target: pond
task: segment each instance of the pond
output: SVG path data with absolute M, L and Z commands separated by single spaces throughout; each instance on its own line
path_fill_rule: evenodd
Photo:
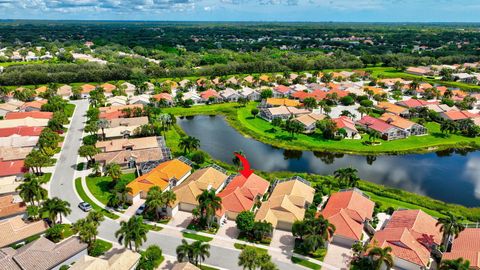
M 306 151 L 293 151 L 276 148 L 253 139 L 244 137 L 227 123 L 222 116 L 196 116 L 195 117 L 179 118 L 177 122 L 186 133 L 201 140 L 201 149 L 207 152 L 214 158 L 232 164 L 233 151 L 243 151 L 254 169 L 270 172 L 275 171 L 282 171 L 303 172 L 319 174 L 332 174 L 336 169 L 350 166 L 357 169 L 361 178 L 383 185 L 403 189 L 447 202 L 461 204 L 467 206 L 480 206 L 480 151 L 470 152 L 454 150 L 423 154 L 367 156 L 333 153 L 325 153 Z

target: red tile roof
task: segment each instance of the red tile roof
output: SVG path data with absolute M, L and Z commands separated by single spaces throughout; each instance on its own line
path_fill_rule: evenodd
M 164 99 L 171 102 L 173 101 L 172 96 L 168 93 L 161 93 L 151 96 L 156 99 L 157 101 L 161 101 L 159 100 Z
M 463 258 L 470 261 L 470 267 L 475 267 L 475 269 L 480 269 L 480 228 L 467 228 L 460 233 L 458 237 L 453 240 L 453 244 L 450 252 L 444 253 L 443 258 L 445 260 L 452 260 L 460 258 Z
M 21 107 L 22 111 L 23 110 L 27 108 L 32 108 L 41 109 L 42 105 L 46 104 L 47 102 L 47 100 L 43 100 L 43 99 L 41 100 L 36 100 L 29 102 L 24 103 Z
M 53 117 L 53 113 L 52 112 L 32 111 L 30 112 L 9 112 L 5 115 L 4 119 L 8 120 L 15 119 L 22 119 L 28 117 L 30 117 L 38 119 L 50 119 Z
M 350 190 L 348 191 L 338 192 L 332 195 L 331 196 L 325 208 L 321 212 L 322 215 L 335 225 L 336 229 L 335 234 L 355 240 L 362 240 L 363 222 L 368 219 L 372 219 L 373 210 L 375 205 L 371 200 L 363 195 L 360 191 L 354 190 Z
M 452 111 L 444 112 L 441 114 L 446 117 L 446 118 L 454 121 L 459 120 L 467 119 L 470 118 L 479 117 L 480 115 L 471 113 L 467 111 L 460 111 L 450 110 Z
M 20 127 L 5 128 L 1 128 L 0 131 L 0 137 L 8 137 L 13 135 L 28 136 L 38 136 L 42 133 L 43 127 L 36 127 L 22 126 L 18 126 Z
M 354 121 L 348 117 L 344 116 L 342 116 L 338 118 L 333 118 L 332 121 L 336 123 L 337 128 L 342 129 L 340 128 L 349 129 L 355 131 L 357 131 Z
M 217 91 L 213 89 L 209 89 L 205 91 L 200 93 L 201 98 L 205 100 L 207 100 L 211 97 L 216 97 L 216 98 L 220 97 Z
M 0 218 L 10 217 L 11 216 L 23 213 L 26 211 L 26 204 L 23 202 L 15 202 L 13 195 L 6 195 L 0 197 Z
M 407 100 L 401 101 L 397 103 L 398 105 L 403 106 L 409 108 L 413 108 L 426 106 L 430 104 L 438 104 L 438 101 L 430 102 L 424 100 L 416 99 L 411 99 Z
M 358 121 L 358 123 L 362 125 L 367 126 L 372 129 L 380 132 L 383 133 L 395 127 L 383 121 L 373 117 L 369 116 L 364 116 L 363 118 Z
M 27 170 L 24 166 L 24 161 L 22 160 L 16 160 L 14 161 L 0 161 L 0 177 L 6 176 L 10 176 L 20 174 L 27 172 Z
M 218 194 L 219 197 L 222 198 L 222 206 L 224 211 L 228 211 L 238 213 L 252 209 L 255 202 L 256 196 L 263 196 L 267 191 L 270 184 L 268 181 L 255 174 L 251 174 L 247 179 L 242 175 L 237 176 L 227 185 L 223 191 Z
M 280 93 L 285 94 L 289 93 L 291 90 L 288 86 L 280 85 L 279 85 L 273 89 L 275 90 L 275 91 Z

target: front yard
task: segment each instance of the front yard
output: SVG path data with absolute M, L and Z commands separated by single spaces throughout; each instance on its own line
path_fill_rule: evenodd
M 102 176 L 104 177 L 87 177 L 86 180 L 87 186 L 89 190 L 95 198 L 105 205 L 107 205 L 109 198 L 113 191 L 112 182 L 112 177 Z M 127 174 L 122 174 L 120 182 L 124 182 L 128 183 L 135 179 L 136 177 L 134 173 Z

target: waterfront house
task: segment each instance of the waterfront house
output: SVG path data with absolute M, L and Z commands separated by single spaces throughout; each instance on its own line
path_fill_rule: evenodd
M 256 91 L 251 88 L 247 87 L 243 87 L 239 92 L 239 95 L 244 98 L 251 101 L 256 101 L 261 99 L 261 95 Z
M 219 92 L 219 94 L 224 101 L 229 102 L 236 102 L 241 96 L 237 91 L 231 88 L 226 88 L 226 89 Z
M 334 225 L 336 229 L 331 240 L 332 243 L 343 246 L 350 247 L 356 242 L 362 241 L 367 234 L 364 231 L 364 226 L 368 226 L 368 222 L 373 218 L 373 212 L 375 204 L 370 198 L 357 189 L 339 191 L 331 195 L 324 209 L 319 213 L 325 218 Z
M 315 192 L 314 188 L 311 187 L 309 182 L 299 177 L 289 179 L 275 182 L 272 187 L 273 191 L 267 201 L 263 202 L 256 214 L 255 219 L 257 221 L 263 221 L 270 222 L 274 228 L 282 230 L 290 231 L 292 226 L 295 221 L 304 219 L 305 211 L 312 202 Z
M 459 233 L 458 237 L 454 238 L 450 251 L 444 253 L 442 259 L 445 260 L 455 260 L 461 258 L 470 262 L 470 269 L 479 270 L 480 268 L 480 228 L 467 228 Z
M 385 140 L 393 140 L 406 138 L 407 134 L 404 130 L 389 124 L 379 119 L 369 116 L 365 116 L 356 123 L 361 126 L 368 130 L 369 129 L 375 130 L 381 134 L 381 138 Z
M 267 98 L 267 99 L 262 101 L 261 107 L 268 107 L 266 108 L 273 107 L 284 106 L 293 107 L 297 107 L 301 105 L 299 101 L 297 100 L 290 99 L 284 98 Z
M 343 129 L 346 133 L 345 138 L 358 139 L 362 138 L 358 135 L 358 131 L 355 126 L 355 122 L 350 118 L 345 116 L 342 116 L 337 118 L 333 118 L 332 120 L 336 125 L 338 129 Z
M 432 261 L 431 255 L 431 251 L 441 244 L 442 238 L 442 233 L 437 225 L 437 220 L 432 217 L 421 210 L 396 210 L 381 230 L 376 232 L 372 238 L 371 243 L 376 243 L 379 247 L 384 248 L 388 246 L 392 248 L 392 254 L 394 258 L 394 267 L 399 269 L 414 270 L 418 270 L 429 269 Z
M 406 136 L 413 136 L 424 135 L 428 133 L 427 129 L 423 126 L 394 114 L 388 113 L 384 113 L 379 119 L 384 121 L 389 124 L 403 130 L 407 133 Z
M 222 200 L 222 213 L 226 213 L 227 219 L 235 220 L 238 214 L 244 211 L 251 211 L 254 207 L 255 203 L 260 202 L 263 197 L 268 190 L 270 183 L 266 180 L 256 174 L 252 174 L 247 178 L 241 174 L 239 174 L 232 179 L 232 180 L 218 195 Z
M 216 90 L 212 89 L 209 89 L 200 93 L 200 97 L 202 101 L 203 102 L 218 102 L 222 100 L 222 98 Z
M 479 114 L 475 114 L 465 110 L 463 111 L 456 111 L 453 110 L 449 111 L 440 113 L 440 117 L 441 117 L 444 119 L 453 121 L 457 121 L 474 118 L 480 117 L 480 115 Z
M 145 199 L 150 188 L 157 186 L 162 190 L 168 190 L 182 183 L 191 173 L 192 167 L 179 159 L 175 159 L 163 162 L 150 171 L 138 177 L 126 186 L 131 188 L 131 192 L 128 195 L 128 200 L 134 203 L 141 199 Z
M 303 114 L 295 118 L 295 121 L 297 121 L 303 125 L 305 134 L 306 133 L 311 133 L 315 131 L 317 121 L 323 120 L 326 116 L 322 114 L 312 113 L 308 113 L 310 114 Z
M 291 117 L 297 117 L 304 114 L 309 114 L 310 112 L 311 111 L 305 109 L 301 109 L 294 107 L 280 106 L 278 107 L 264 108 L 260 109 L 260 117 L 268 121 L 272 121 L 273 119 L 278 118 L 285 120 L 289 119 Z

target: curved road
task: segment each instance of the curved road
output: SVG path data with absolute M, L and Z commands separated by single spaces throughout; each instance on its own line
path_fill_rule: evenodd
M 87 100 L 72 101 L 71 102 L 77 106 L 71 121 L 70 128 L 66 136 L 63 147 L 50 183 L 50 193 L 52 197 L 57 197 L 67 201 L 71 204 L 72 213 L 65 218 L 71 222 L 73 222 L 87 215 L 76 206 L 81 201 L 75 190 L 74 182 L 78 148 L 81 146 L 83 130 L 86 120 L 85 113 L 90 105 Z M 210 265 L 221 267 L 227 269 L 241 269 L 237 264 L 237 259 L 240 252 L 235 249 L 212 245 L 210 251 L 211 255 L 205 262 Z M 146 243 L 144 243 L 143 247 L 154 244 L 160 246 L 165 254 L 172 256 L 176 256 L 175 248 L 181 244 L 181 238 L 170 236 L 161 232 L 149 232 Z M 117 242 L 114 233 L 119 227 L 119 222 L 106 218 L 99 228 L 99 237 L 112 242 Z M 288 270 L 303 269 L 305 268 L 289 263 L 274 259 L 275 264 L 282 270 Z

